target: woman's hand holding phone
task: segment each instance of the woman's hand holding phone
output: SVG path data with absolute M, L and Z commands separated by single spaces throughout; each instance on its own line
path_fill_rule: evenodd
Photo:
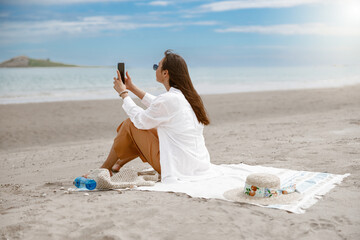
M 126 90 L 127 89 L 125 84 L 122 81 L 121 76 L 119 70 L 117 70 L 117 77 L 118 75 L 117 79 L 115 76 L 114 79 L 114 87 L 113 87 L 118 93 L 122 93 L 121 92 Z
M 123 82 L 121 78 L 121 74 L 120 74 L 119 70 L 117 70 L 117 74 L 118 78 L 114 77 L 114 89 L 119 93 L 127 89 L 131 91 L 132 91 L 133 86 L 131 78 L 128 73 L 129 72 L 126 72 L 125 83 L 125 85 Z

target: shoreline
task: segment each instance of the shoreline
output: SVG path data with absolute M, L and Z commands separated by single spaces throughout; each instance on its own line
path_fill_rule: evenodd
M 333 89 L 352 87 L 359 87 L 360 83 L 356 83 L 354 84 L 347 85 L 341 86 L 319 87 L 300 88 L 280 89 L 258 90 L 256 90 L 229 92 L 212 93 L 198 94 L 201 96 L 216 96 L 220 95 L 239 94 L 260 93 L 277 92 L 300 91 L 305 91 Z M 75 102 L 98 101 L 109 101 L 118 99 L 117 95 L 114 97 L 103 98 L 99 98 L 71 99 L 64 99 L 52 100 L 40 101 L 18 102 L 4 103 L 0 102 L 0 106 L 4 105 L 8 105 L 31 104 L 54 103 L 71 102 Z M 133 99 L 137 99 L 137 96 L 133 94 L 133 93 L 129 91 L 129 96 Z

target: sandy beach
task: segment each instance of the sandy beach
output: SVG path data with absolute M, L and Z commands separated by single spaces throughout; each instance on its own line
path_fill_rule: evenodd
M 340 174 L 351 173 L 348 177 L 303 214 L 295 214 L 276 209 L 269 209 L 243 203 L 234 203 L 213 199 L 192 198 L 184 194 L 160 192 L 124 191 L 120 193 L 115 191 L 91 192 L 88 197 L 78 193 L 64 194 L 65 190 L 72 186 L 73 179 L 100 165 L 105 159 L 116 135 L 116 127 L 127 117 L 121 106 L 123 99 L 109 100 L 0 105 L 0 184 L 0 233 L 1 239 L 208 239 L 358 239 L 360 233 L 360 85 L 339 88 L 205 95 L 201 96 L 210 116 L 211 124 L 204 129 L 205 141 L 214 164 L 237 163 Z M 128 168 L 145 169 L 151 166 L 137 159 L 124 166 Z M 136 98 L 135 102 L 144 107 Z

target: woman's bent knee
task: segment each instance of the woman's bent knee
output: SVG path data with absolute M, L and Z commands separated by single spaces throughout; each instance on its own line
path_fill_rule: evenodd
M 117 128 L 117 131 L 118 133 L 121 127 L 128 128 L 130 127 L 132 123 L 130 118 L 128 118 L 124 120 Z

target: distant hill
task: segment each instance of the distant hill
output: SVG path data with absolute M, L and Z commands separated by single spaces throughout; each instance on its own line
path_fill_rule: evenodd
M 42 60 L 44 59 L 33 59 L 26 56 L 19 56 L 3 62 L 1 64 L 0 62 L 0 67 L 77 67 L 77 65 L 72 65 L 54 62 L 50 61 L 50 59 Z

